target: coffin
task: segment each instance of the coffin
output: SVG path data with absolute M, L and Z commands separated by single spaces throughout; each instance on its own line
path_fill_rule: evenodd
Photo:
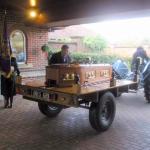
M 94 84 L 100 82 L 110 82 L 112 74 L 112 66 L 108 64 L 73 64 L 69 65 L 59 64 L 54 64 L 56 65 L 51 65 L 46 67 L 46 80 L 47 86 L 54 86 L 63 87 L 72 86 L 77 83 L 77 79 L 78 81 L 79 79 L 78 84 L 82 85 L 87 84 Z M 78 80 L 77 78 L 78 76 Z

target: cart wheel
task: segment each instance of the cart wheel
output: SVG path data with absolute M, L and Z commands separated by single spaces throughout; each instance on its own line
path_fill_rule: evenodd
M 150 102 L 150 75 L 145 81 L 144 86 L 144 90 L 146 99 L 148 102 L 149 104 Z
M 39 101 L 38 105 L 40 112 L 48 117 L 55 117 L 56 116 L 61 112 L 62 108 L 62 107 L 57 105 L 57 106 L 52 104 L 40 103 Z
M 118 93 L 118 94 L 114 96 L 116 97 L 121 97 L 122 95 L 122 93 Z
M 96 103 L 92 102 L 90 107 L 89 114 L 89 120 L 91 125 L 95 130 L 99 132 L 104 131 L 105 131 L 109 128 L 113 121 L 115 116 L 116 108 L 115 102 L 114 99 L 115 99 L 112 93 L 108 92 L 106 92 L 100 99 L 98 103 Z

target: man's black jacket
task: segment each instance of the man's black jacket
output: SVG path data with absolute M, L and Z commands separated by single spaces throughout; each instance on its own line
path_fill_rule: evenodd
M 66 63 L 70 63 L 71 61 L 71 60 L 70 56 L 66 56 L 65 58 L 62 57 L 61 52 L 56 52 L 58 53 L 53 54 L 51 58 L 49 63 L 52 64 L 57 64 Z

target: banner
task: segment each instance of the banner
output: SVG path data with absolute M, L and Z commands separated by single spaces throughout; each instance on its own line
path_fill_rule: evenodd
M 0 49 L 1 47 L 0 53 L 1 51 L 0 56 L 0 68 L 2 73 L 7 77 L 9 77 L 9 76 L 11 72 L 11 56 L 12 52 L 10 43 L 8 35 L 7 27 L 7 23 L 6 12 L 5 10 L 3 25 L 3 35 L 2 33 L 3 37 L 2 35 L 1 39 L 0 43 L 1 42 L 0 46 L 1 44 Z

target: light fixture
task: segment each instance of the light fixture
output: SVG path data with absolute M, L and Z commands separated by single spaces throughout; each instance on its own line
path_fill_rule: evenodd
M 29 12 L 30 19 L 31 18 L 36 18 L 37 16 L 37 11 L 33 9 L 32 8 Z
M 47 19 L 45 14 L 41 12 L 40 8 L 36 5 L 38 5 L 37 0 L 29 0 L 29 3 L 30 5 L 27 11 L 27 15 L 28 19 L 30 19 L 32 22 L 34 19 L 34 23 L 40 24 L 44 24 L 46 22 L 46 18 Z
M 36 0 L 30 0 L 30 5 L 31 7 L 35 7 L 36 5 Z

